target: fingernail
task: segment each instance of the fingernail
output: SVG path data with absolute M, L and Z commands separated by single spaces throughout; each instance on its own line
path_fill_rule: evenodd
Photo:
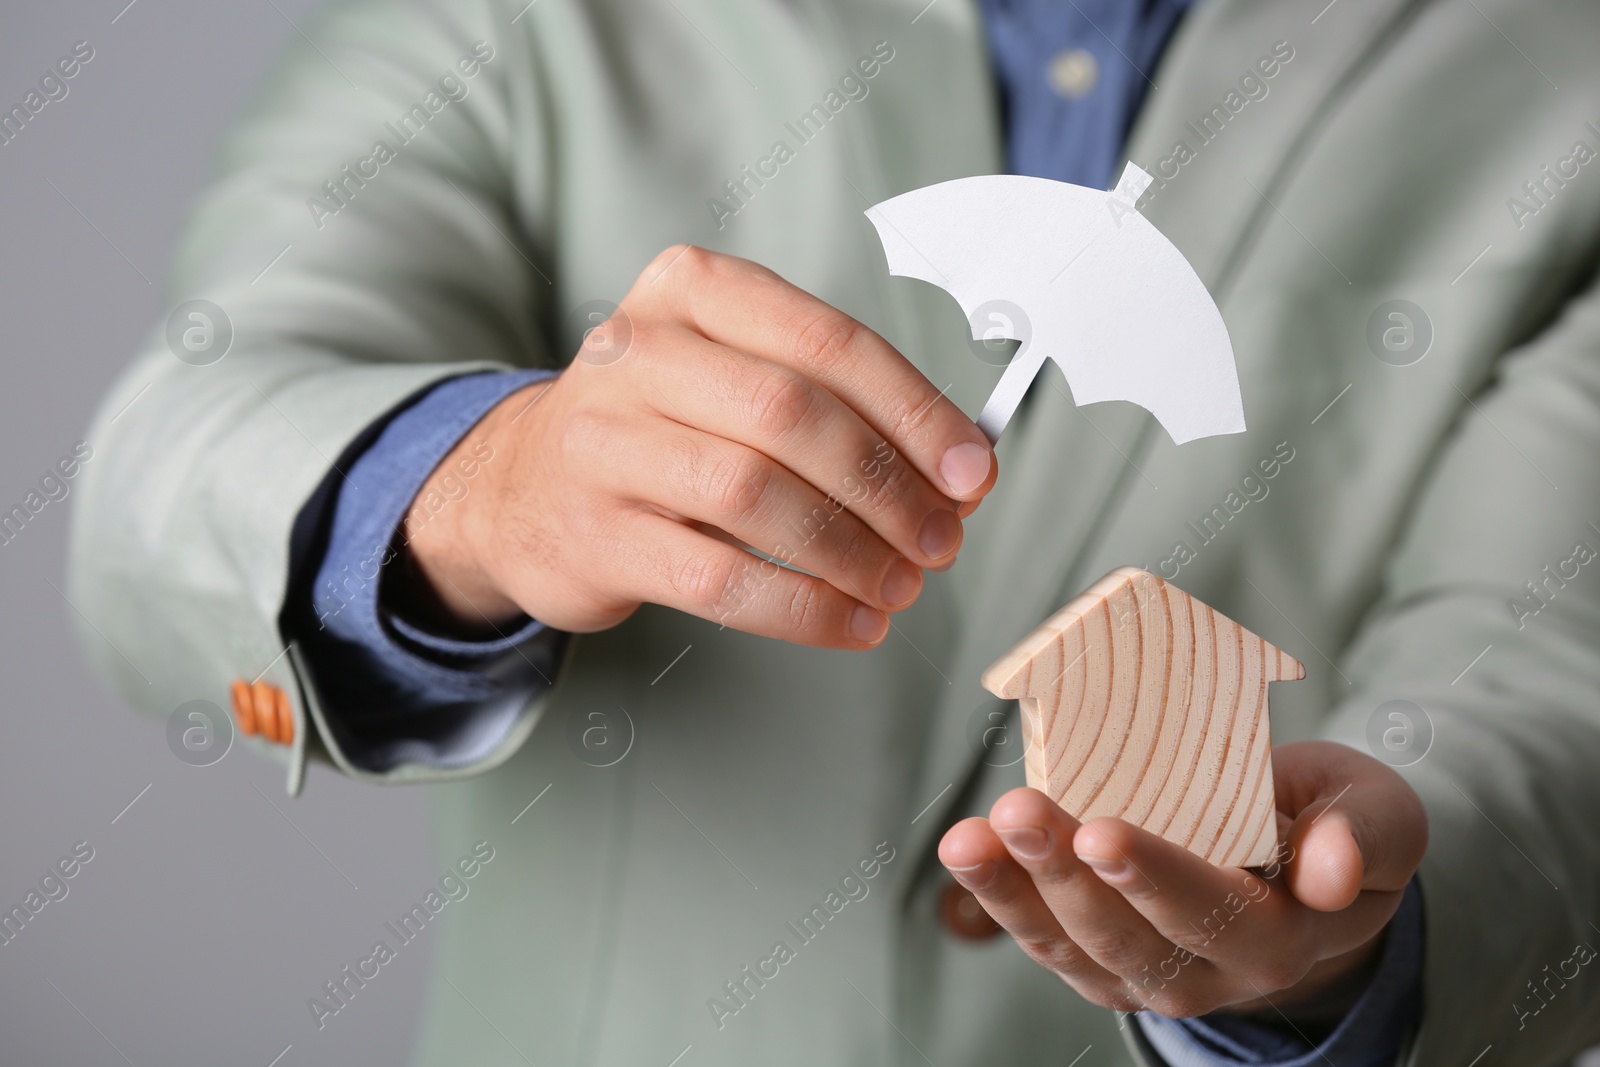
M 1129 871 L 1127 863 L 1120 859 L 1109 859 L 1102 857 L 1078 854 L 1078 859 L 1093 870 L 1105 880 L 1120 880 L 1126 877 Z
M 964 495 L 973 491 L 983 484 L 989 473 L 992 462 L 989 450 L 974 443 L 967 442 L 955 445 L 946 451 L 940 462 L 939 469 L 948 489 L 956 495 Z
M 887 571 L 881 587 L 880 594 L 884 602 L 892 606 L 900 606 L 910 603 L 918 594 L 922 585 L 921 569 L 903 559 L 894 562 Z
M 861 642 L 872 644 L 881 639 L 888 629 L 888 619 L 885 614 L 865 605 L 859 605 L 854 609 L 850 622 L 850 634 Z
M 940 509 L 932 512 L 927 516 L 919 531 L 918 542 L 919 547 L 929 558 L 938 559 L 952 552 L 959 542 L 962 526 L 954 511 Z
M 946 867 L 958 881 L 970 889 L 980 889 L 986 885 L 992 880 L 994 873 L 994 865 L 988 861 L 984 861 L 968 867 Z
M 1031 827 L 997 831 L 999 835 L 1012 853 L 1026 859 L 1039 859 L 1045 856 L 1049 848 L 1049 835 L 1042 829 Z

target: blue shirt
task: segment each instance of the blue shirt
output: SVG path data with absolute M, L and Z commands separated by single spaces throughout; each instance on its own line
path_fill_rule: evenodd
M 504 737 L 527 698 L 549 684 L 565 636 L 525 619 L 491 641 L 467 642 L 432 633 L 385 606 L 381 581 L 397 554 L 404 516 L 431 472 L 493 404 L 540 376 L 538 372 L 481 373 L 451 379 L 408 401 L 362 436 L 297 522 L 296 573 L 303 576 L 288 613 L 324 699 L 328 721 L 353 763 L 379 771 L 405 760 L 442 767 L 471 764 Z M 1191 0 L 979 0 L 1003 110 L 1008 171 L 1100 188 L 1109 187 L 1160 57 Z M 1388 931 L 1376 976 L 1349 1015 L 1317 1044 L 1288 1028 L 1228 1016 L 1175 1020 L 1142 1011 L 1134 1018 L 1148 1044 L 1172 1067 L 1243 1065 L 1371 1067 L 1394 1061 L 1406 1029 L 1419 1017 L 1423 934 L 1420 898 L 1414 882 Z
M 1096 188 L 1110 188 L 1121 162 L 1123 143 L 1151 85 L 1155 67 L 1172 33 L 1193 0 L 979 0 L 1003 109 L 1007 169 L 1012 173 L 1048 178 Z

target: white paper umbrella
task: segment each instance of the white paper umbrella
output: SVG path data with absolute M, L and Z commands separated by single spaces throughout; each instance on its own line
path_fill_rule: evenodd
M 1078 405 L 1113 400 L 1130 401 L 1151 411 L 1178 445 L 1205 436 L 1243 432 L 1245 425 L 1233 350 L 1219 310 L 1184 255 L 1139 212 L 1134 204 L 1153 179 L 1131 162 L 1111 192 L 1033 177 L 989 175 L 959 179 L 908 192 L 870 208 L 866 214 L 878 231 L 892 274 L 920 278 L 951 293 L 969 317 L 975 340 L 1003 336 L 1022 342 L 977 421 L 991 441 L 996 441 L 1047 357 L 1059 363 Z

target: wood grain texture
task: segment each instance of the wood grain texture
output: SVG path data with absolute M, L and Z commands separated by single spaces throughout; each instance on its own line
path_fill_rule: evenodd
M 1297 660 L 1157 576 L 1135 568 L 1119 568 L 1050 617 L 982 675 L 983 687 L 1001 698 L 1018 700 L 1022 710 L 1027 781 L 1080 820 L 1112 815 L 1138 825 L 1220 866 L 1259 866 L 1270 862 L 1277 847 L 1267 690 L 1269 681 L 1302 679 L 1305 670 Z

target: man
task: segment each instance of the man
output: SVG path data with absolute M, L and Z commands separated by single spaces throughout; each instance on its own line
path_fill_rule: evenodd
M 1319 10 L 1240 0 L 1139 4 L 857 2 L 473 3 L 336 9 L 309 35 L 232 141 L 178 267 L 178 298 L 210 301 L 193 346 L 157 339 L 106 399 L 73 541 L 75 600 L 151 682 L 123 689 L 158 713 L 195 697 L 284 710 L 252 743 L 287 757 L 292 793 L 310 756 L 368 781 L 431 781 L 442 852 L 453 859 L 481 839 L 496 855 L 444 930 L 422 1062 L 901 1063 L 1558 1063 L 1600 1037 L 1592 947 L 1600 832 L 1600 587 L 1587 570 L 1599 544 L 1600 306 L 1591 288 L 1600 240 L 1592 5 L 1346 0 Z M 944 293 L 888 277 L 864 208 L 934 181 L 1009 168 L 1103 187 L 1128 158 L 1158 179 L 1140 209 L 1183 250 L 1222 307 L 1237 354 L 1249 432 L 1175 447 L 1142 411 L 1079 409 L 1049 370 L 992 454 L 969 419 L 998 373 Z M 976 687 L 981 669 L 1070 595 L 1124 562 L 1152 569 L 1306 661 L 1310 677 L 1272 695 L 1283 861 L 1256 873 L 1219 870 L 1114 821 L 1081 826 L 1028 790 L 990 729 L 1004 709 Z M 306 1006 L 316 1027 L 347 1006 L 334 990 Z M 92 641 L 105 672 L 127 683 L 130 666 Z

